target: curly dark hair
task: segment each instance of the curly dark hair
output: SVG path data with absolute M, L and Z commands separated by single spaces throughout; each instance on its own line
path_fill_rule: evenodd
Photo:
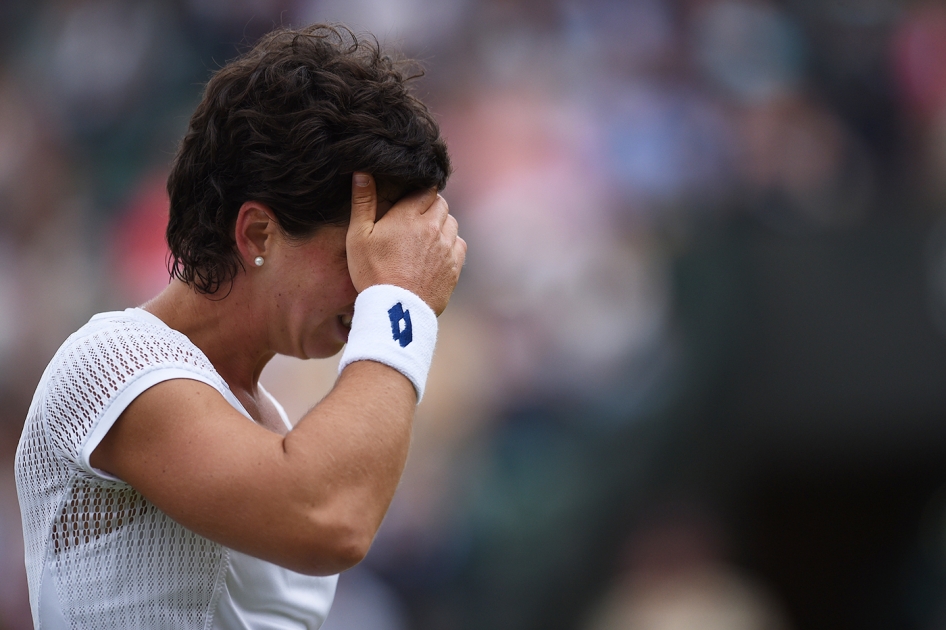
M 414 63 L 384 54 L 376 39 L 361 39 L 343 26 L 314 25 L 300 30 L 280 29 L 265 36 L 248 52 L 225 65 L 209 81 L 173 163 L 167 186 L 170 199 L 170 216 L 166 235 L 170 250 L 169 273 L 204 293 L 214 293 L 231 281 L 243 264 L 236 250 L 233 231 L 238 210 L 246 200 L 262 202 L 272 210 L 284 234 L 303 239 L 323 225 L 343 225 L 350 219 L 351 175 L 355 170 L 373 173 L 380 189 L 402 193 L 435 186 L 442 191 L 450 172 L 449 158 L 439 128 L 423 103 L 409 93 L 407 82 L 421 74 Z

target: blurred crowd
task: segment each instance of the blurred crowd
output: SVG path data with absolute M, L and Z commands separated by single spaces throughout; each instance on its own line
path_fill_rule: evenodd
M 31 628 L 11 459 L 35 385 L 58 344 L 96 312 L 141 304 L 167 284 L 165 173 L 204 83 L 213 71 L 275 26 L 337 21 L 372 34 L 426 66 L 414 87 L 441 123 L 456 170 L 444 194 L 469 244 L 468 264 L 447 313 L 404 481 L 367 561 L 343 576 L 328 629 L 650 630 L 902 627 L 930 630 L 946 622 L 946 522 L 935 491 L 946 479 L 943 467 L 898 476 L 916 500 L 899 505 L 904 535 L 877 535 L 876 563 L 854 564 L 867 578 L 896 567 L 890 582 L 846 586 L 844 603 L 818 601 L 799 584 L 776 534 L 787 504 L 817 512 L 808 499 L 778 488 L 831 488 L 839 469 L 851 487 L 867 476 L 889 486 L 887 446 L 901 436 L 897 462 L 943 454 L 943 417 L 946 356 L 946 104 L 946 5 L 927 0 L 1 0 L 0 9 L 0 412 L 0 628 Z M 336 361 L 306 363 L 277 357 L 262 378 L 296 418 L 331 388 Z M 865 620 L 836 624 L 833 615 L 857 608 Z M 789 482 L 752 485 L 772 469 Z M 869 511 L 841 516 L 861 524 L 877 517 Z M 803 451 L 807 463 L 771 467 Z M 824 501 L 844 504 L 853 494 L 840 492 Z M 813 444 L 851 456 L 819 455 Z

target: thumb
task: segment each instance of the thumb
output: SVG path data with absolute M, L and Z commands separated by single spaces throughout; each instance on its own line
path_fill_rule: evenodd
M 352 197 L 350 226 L 363 229 L 367 227 L 369 232 L 375 221 L 377 205 L 376 187 L 374 179 L 370 174 L 355 171 L 352 178 Z

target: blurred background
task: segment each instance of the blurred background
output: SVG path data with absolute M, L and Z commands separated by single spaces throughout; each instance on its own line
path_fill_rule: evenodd
M 327 630 L 553 630 L 946 629 L 946 5 L 929 0 L 0 0 L 0 482 L 0 629 L 31 628 L 11 460 L 36 382 L 60 342 L 94 313 L 140 304 L 166 285 L 164 177 L 209 74 L 275 26 L 339 20 L 421 60 L 428 71 L 415 87 L 441 123 L 457 169 L 445 193 L 470 248 L 464 276 L 447 313 L 404 480 L 368 559 L 343 577 Z M 277 358 L 262 378 L 296 419 L 330 388 L 338 359 L 309 363 Z

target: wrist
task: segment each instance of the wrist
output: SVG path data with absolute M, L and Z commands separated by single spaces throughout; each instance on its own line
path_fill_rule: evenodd
M 392 285 L 373 285 L 361 292 L 357 297 L 348 341 L 339 364 L 339 373 L 352 362 L 366 360 L 375 361 L 389 366 L 400 372 L 411 381 L 415 389 L 418 402 L 422 399 L 437 337 L 437 319 L 435 313 L 419 296 L 404 288 Z

